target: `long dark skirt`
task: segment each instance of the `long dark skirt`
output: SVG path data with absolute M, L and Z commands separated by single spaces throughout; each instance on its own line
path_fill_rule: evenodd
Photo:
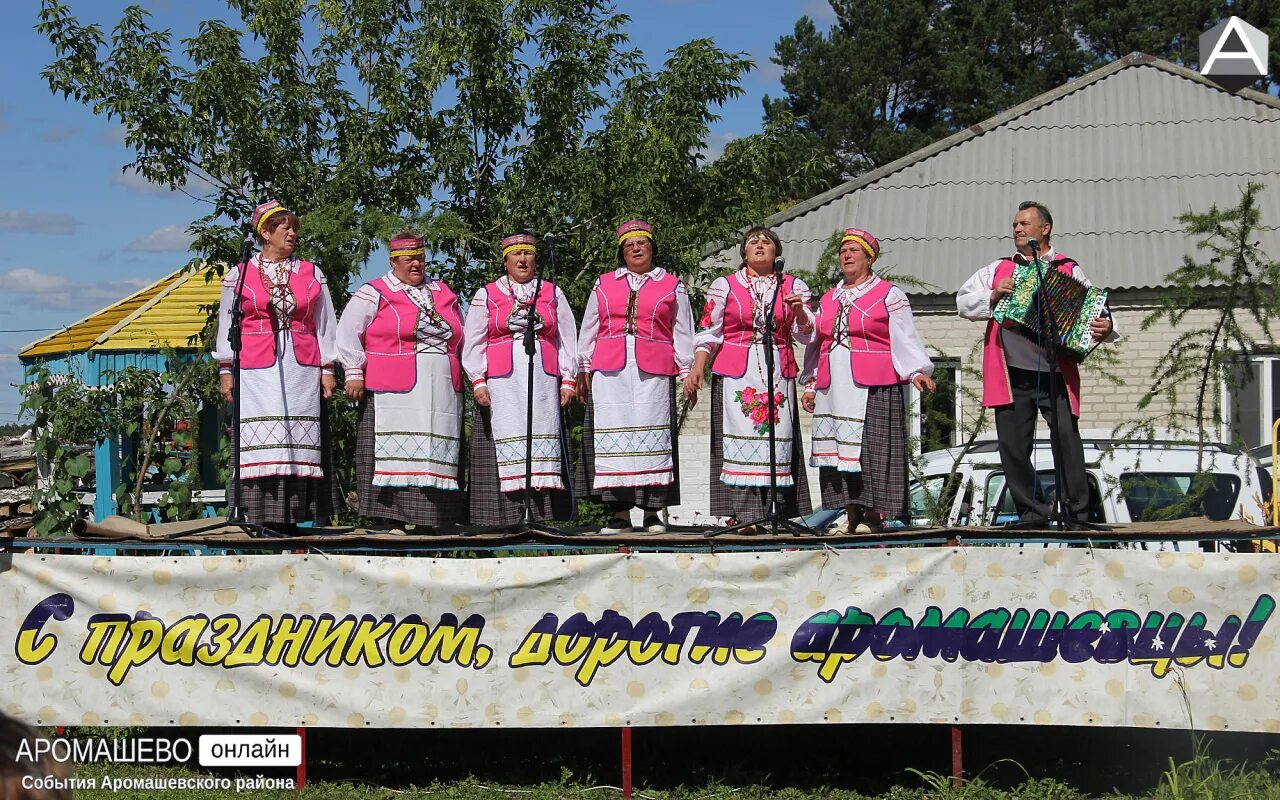
M 369 396 L 361 403 L 357 431 L 356 474 L 359 514 L 369 517 L 379 517 L 424 526 L 442 527 L 462 522 L 466 511 L 463 491 L 450 491 L 429 487 L 378 487 L 373 485 L 376 443 L 375 438 L 376 403 L 374 396 Z M 456 465 L 459 486 L 462 486 L 461 465 Z M 460 428 L 457 433 L 460 439 L 464 433 Z
M 243 498 L 240 507 L 249 523 L 260 525 L 284 524 L 291 525 L 307 522 L 324 525 L 333 514 L 337 503 L 334 486 L 330 476 L 330 466 L 325 464 L 325 477 L 317 478 L 294 476 L 275 476 L 243 480 L 242 485 Z M 227 489 L 228 502 L 234 502 L 234 482 Z
M 761 517 L 767 512 L 769 487 L 751 487 L 731 486 L 720 481 L 723 464 L 723 382 L 721 377 L 712 375 L 710 496 L 710 513 L 714 516 L 735 517 L 742 522 Z M 803 436 L 800 428 L 798 403 L 792 403 L 793 439 L 791 467 L 795 485 L 788 487 L 778 487 L 778 506 L 783 517 L 791 517 L 810 514 L 812 510 L 805 463 Z
M 582 457 L 579 463 L 577 487 L 580 495 L 611 506 L 637 507 L 648 510 L 660 510 L 670 505 L 680 504 L 678 431 L 675 392 L 675 379 L 672 378 L 670 413 L 673 462 L 673 483 L 664 485 L 610 488 L 598 490 L 591 489 L 595 474 L 594 435 L 594 415 L 592 403 L 587 404 L 582 434 Z
M 833 467 L 823 467 L 818 471 L 822 503 L 825 508 L 841 508 L 852 503 L 873 509 L 890 519 L 904 516 L 906 512 L 906 490 L 908 479 L 907 450 L 907 433 L 904 389 L 902 385 L 869 387 L 867 402 L 859 472 L 842 472 Z
M 501 492 L 495 447 L 492 432 L 492 408 L 476 405 L 473 423 L 470 455 L 470 522 L 474 525 L 511 525 L 522 520 L 524 491 Z M 570 520 L 577 514 L 572 493 L 567 490 L 534 490 L 532 500 L 533 516 L 539 520 Z M 561 477 L 566 487 L 571 486 L 572 474 L 569 464 L 562 424 L 561 447 Z

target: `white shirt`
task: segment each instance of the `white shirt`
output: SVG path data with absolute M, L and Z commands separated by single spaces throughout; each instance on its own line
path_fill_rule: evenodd
M 333 374 L 332 364 L 337 356 L 335 314 L 324 274 L 317 265 L 314 272 L 319 283 L 321 297 L 313 311 L 320 357 L 324 373 Z M 220 364 L 228 364 L 234 359 L 230 341 L 231 312 L 237 300 L 235 296 L 239 278 L 239 265 L 226 272 L 222 280 L 218 316 L 218 327 L 213 356 Z M 299 260 L 292 257 L 289 261 L 291 274 L 296 274 L 299 269 Z M 260 252 L 250 258 L 250 264 L 256 268 Z M 220 367 L 220 374 L 230 374 L 230 367 Z
M 709 307 L 710 324 L 698 332 L 695 339 L 696 350 L 706 352 L 713 359 L 724 341 L 724 313 L 725 303 L 730 291 L 730 280 L 735 280 L 741 285 L 749 289 L 754 280 L 758 285 L 769 284 L 768 293 L 763 305 L 768 305 L 768 298 L 772 297 L 772 276 L 752 277 L 748 268 L 744 267 L 731 275 L 715 278 L 707 293 L 707 303 Z M 808 307 L 812 292 L 802 279 L 796 277 L 792 290 L 803 299 L 802 313 L 792 329 L 792 337 L 797 343 L 807 345 L 813 341 L 816 331 L 813 312 Z M 758 337 L 762 328 L 759 323 L 762 309 L 757 303 L 756 312 Z
M 677 279 L 676 294 L 676 314 L 673 326 L 673 339 L 677 369 L 681 378 L 687 375 L 693 363 L 694 339 L 692 313 L 684 283 Z M 584 314 L 581 331 L 577 343 L 578 366 L 580 371 L 588 370 L 595 348 L 600 326 L 597 293 L 600 283 L 599 278 L 589 297 Z M 648 280 L 660 280 L 667 274 L 665 269 L 656 266 L 644 273 L 636 273 L 621 265 L 611 273 L 616 277 L 621 277 L 625 274 L 632 290 L 639 291 Z
M 461 358 L 463 367 L 472 381 L 473 390 L 486 386 L 489 309 L 487 303 L 489 286 L 478 290 L 470 304 L 464 324 L 463 344 Z M 566 298 L 559 288 L 544 280 L 541 291 L 553 290 L 552 303 L 556 314 L 558 363 L 563 386 L 573 386 L 578 372 L 575 340 L 573 334 L 577 327 L 572 311 Z M 536 277 L 524 284 L 513 283 L 504 275 L 496 283 L 499 291 L 527 303 L 539 281 Z M 514 315 L 511 322 L 513 332 L 523 331 L 527 323 L 524 315 Z M 522 352 L 514 357 L 523 357 Z

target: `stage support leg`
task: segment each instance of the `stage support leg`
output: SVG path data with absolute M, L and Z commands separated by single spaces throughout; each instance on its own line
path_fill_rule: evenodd
M 307 733 L 307 729 L 302 726 L 298 726 L 296 731 L 300 738 L 300 761 L 296 769 L 296 790 L 300 792 L 306 787 L 306 777 L 307 755 L 306 751 Z
M 633 787 L 631 726 L 625 725 L 621 730 L 621 759 L 622 773 L 621 780 L 622 796 L 629 799 L 634 796 Z M 631 553 L 629 546 L 623 545 L 619 547 L 619 553 L 626 554 Z
M 622 795 L 625 799 L 634 797 L 632 765 L 632 730 L 630 726 L 624 726 L 621 730 L 621 756 L 622 774 L 621 781 Z
M 963 782 L 963 756 L 962 731 L 960 725 L 951 725 L 951 780 L 953 786 L 960 786 Z

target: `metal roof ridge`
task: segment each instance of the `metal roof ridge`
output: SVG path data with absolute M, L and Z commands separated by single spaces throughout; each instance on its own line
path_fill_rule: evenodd
M 1151 66 L 1177 77 L 1187 79 L 1209 88 L 1280 109 L 1280 99 L 1251 89 L 1229 92 L 1193 70 L 1145 53 L 1134 52 L 951 135 L 945 138 L 799 203 L 766 219 L 765 224 L 771 227 L 800 217 L 835 200 L 914 164 L 964 143 L 1013 120 L 1085 88 L 1130 67 Z M 705 259 L 729 248 L 712 245 L 702 254 Z

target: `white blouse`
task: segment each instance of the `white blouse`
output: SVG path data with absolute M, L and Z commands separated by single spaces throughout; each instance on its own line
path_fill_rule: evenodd
M 314 271 L 320 286 L 320 299 L 313 313 L 321 362 L 324 373 L 333 374 L 332 365 L 337 356 L 336 329 L 336 317 L 324 273 L 317 265 Z M 239 265 L 225 272 L 221 285 L 217 335 L 212 356 L 221 364 L 232 362 L 233 356 L 230 341 L 231 312 L 237 300 L 235 296 L 239 277 Z M 296 274 L 299 268 L 299 260 L 293 257 L 289 261 L 291 274 Z M 261 255 L 260 251 L 251 258 L 250 262 L 255 268 Z M 220 373 L 229 374 L 231 370 L 227 367 L 221 367 Z
M 695 337 L 696 351 L 707 352 L 710 358 L 714 358 L 724 340 L 724 309 L 730 290 L 730 280 L 735 280 L 756 296 L 763 297 L 763 302 L 754 303 L 757 340 L 763 333 L 763 311 L 773 293 L 773 275 L 758 277 L 751 275 L 745 266 L 732 275 L 717 277 L 708 290 L 707 296 L 708 311 L 704 309 L 703 324 Z M 812 292 L 803 280 L 796 278 L 792 290 L 803 299 L 804 303 L 801 315 L 792 329 L 792 337 L 795 342 L 806 345 L 812 342 L 816 333 L 815 318 L 809 304 Z
M 676 364 L 681 378 L 687 375 L 693 363 L 694 343 L 693 321 L 691 307 L 683 281 L 678 281 L 676 289 L 676 315 L 673 327 L 673 338 Z M 580 371 L 588 370 L 595 348 L 600 328 L 596 288 L 600 287 L 598 279 L 590 295 L 584 313 L 582 327 L 577 343 L 578 366 Z M 655 267 L 645 273 L 636 273 L 623 266 L 614 270 L 613 274 L 620 277 L 625 273 L 632 289 L 638 291 L 649 280 L 661 280 L 666 274 L 666 269 Z
M 377 289 L 366 282 L 352 295 L 337 326 L 336 338 L 337 360 L 343 364 L 346 380 L 362 380 L 367 357 L 364 342 L 365 331 L 375 318 L 382 298 Z M 418 314 L 416 337 L 418 341 L 436 341 L 447 342 L 455 332 L 447 325 L 439 325 L 429 314 Z M 399 292 L 417 289 L 425 302 L 429 304 L 435 299 L 431 293 L 436 284 L 434 279 L 427 277 L 416 287 L 411 287 L 397 278 L 391 270 L 383 277 L 389 291 Z
M 884 300 L 889 316 L 889 333 L 891 358 L 896 373 L 910 381 L 917 375 L 931 376 L 934 371 L 934 365 L 926 350 L 925 344 L 916 327 L 908 298 L 898 286 L 893 285 Z M 841 285 L 835 288 L 835 299 L 840 306 L 842 315 L 846 313 L 853 302 L 881 283 L 883 279 L 873 273 L 872 278 L 856 286 L 848 288 Z M 801 381 L 808 391 L 816 381 L 818 347 L 812 347 L 807 351 Z
M 473 390 L 486 385 L 489 312 L 487 303 L 489 286 L 478 290 L 470 304 L 464 324 L 463 343 L 461 358 L 463 368 L 471 379 Z M 542 282 L 543 293 L 550 287 L 553 292 L 552 303 L 556 311 L 558 363 L 563 385 L 572 386 L 578 374 L 576 344 L 573 334 L 578 327 L 566 297 L 560 289 L 547 281 Z M 537 277 L 523 284 L 512 282 L 505 275 L 496 282 L 498 290 L 522 302 L 530 300 L 537 284 Z M 512 333 L 521 333 L 527 328 L 527 314 L 514 314 L 509 323 Z M 524 357 L 522 351 L 514 357 Z

